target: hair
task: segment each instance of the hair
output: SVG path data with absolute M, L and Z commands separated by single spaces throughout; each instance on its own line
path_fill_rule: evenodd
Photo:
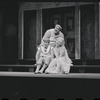
M 61 43 L 60 44 L 60 46 L 64 45 L 64 43 L 65 43 L 63 38 L 59 37 L 58 39 L 57 37 L 57 42 Z
M 63 28 L 58 24 L 56 24 L 55 27 L 56 29 L 61 30 Z

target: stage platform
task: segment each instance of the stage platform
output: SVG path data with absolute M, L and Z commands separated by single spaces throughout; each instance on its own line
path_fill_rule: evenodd
M 24 98 L 26 100 L 38 100 L 42 98 L 42 100 L 78 100 L 96 100 L 96 98 L 100 98 L 100 74 L 98 73 L 78 73 L 60 74 L 35 74 L 32 72 L 0 72 L 0 100 L 2 100 L 2 98 L 9 98 L 9 100 L 21 100 L 21 98 Z M 79 98 L 81 99 L 78 99 Z
M 61 74 L 44 74 L 46 73 L 40 74 L 36 74 L 33 72 L 0 72 L 0 78 L 1 76 L 6 77 L 4 76 L 9 77 L 24 77 L 22 78 L 26 77 L 30 77 L 37 78 L 35 77 L 40 78 L 69 78 L 67 79 L 73 78 L 77 79 L 77 78 L 81 79 L 79 78 L 84 79 L 100 79 L 100 73 L 75 73 Z

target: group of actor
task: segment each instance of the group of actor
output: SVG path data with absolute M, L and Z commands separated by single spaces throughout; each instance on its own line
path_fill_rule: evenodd
M 70 71 L 70 67 L 73 66 L 72 61 L 69 57 L 68 55 L 67 48 L 66 50 L 65 45 L 64 34 L 61 32 L 62 28 L 61 26 L 57 24 L 56 26 L 55 24 L 55 28 L 49 29 L 46 31 L 42 39 L 41 43 L 38 47 L 38 49 L 36 55 L 36 67 L 35 74 L 39 73 L 42 74 L 40 73 L 44 73 L 48 74 L 46 73 L 62 74 L 69 73 Z

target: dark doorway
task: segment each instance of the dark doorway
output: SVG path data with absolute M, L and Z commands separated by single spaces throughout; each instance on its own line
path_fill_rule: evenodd
M 36 11 L 32 10 L 33 11 L 24 11 L 24 57 L 22 58 L 27 59 L 35 59 L 36 51 Z
M 81 58 L 84 59 L 95 59 L 95 26 L 94 28 L 95 22 L 95 18 L 94 14 L 95 16 L 94 5 L 92 4 L 90 5 L 88 5 L 80 6 L 81 12 Z

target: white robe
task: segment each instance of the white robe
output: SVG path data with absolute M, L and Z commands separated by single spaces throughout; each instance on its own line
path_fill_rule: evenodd
M 54 50 L 54 55 L 57 57 L 53 59 L 46 70 L 47 73 L 60 73 L 58 74 L 69 73 L 70 71 L 70 66 L 73 66 L 72 61 L 69 57 L 66 49 L 64 45 L 58 49 L 60 51 L 57 51 L 57 49 Z

